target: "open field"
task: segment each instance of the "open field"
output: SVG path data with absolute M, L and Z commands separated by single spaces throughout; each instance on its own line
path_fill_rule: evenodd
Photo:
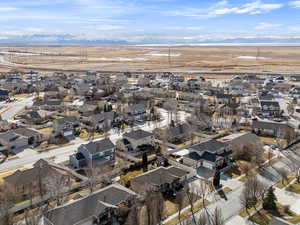
M 16 67 L 20 68 L 48 70 L 93 71 L 122 71 L 145 72 L 149 71 L 198 72 L 215 72 L 226 71 L 231 72 L 235 71 L 254 72 L 270 71 L 275 72 L 300 72 L 300 47 L 257 47 L 233 46 L 229 47 L 221 46 L 175 46 L 171 47 L 145 46 L 105 45 L 100 46 L 66 46 L 44 47 L 16 47 L 12 48 L 4 47 L 0 47 L 0 67 L 4 70 L 10 69 Z

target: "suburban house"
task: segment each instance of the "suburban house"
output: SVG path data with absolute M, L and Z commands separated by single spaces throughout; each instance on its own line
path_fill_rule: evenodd
M 18 170 L 11 175 L 4 178 L 4 182 L 14 188 L 17 193 L 30 197 L 30 196 L 39 194 L 47 192 L 47 185 L 50 184 L 51 186 L 51 182 L 55 183 L 54 179 L 59 179 L 60 182 L 63 182 L 61 186 L 67 185 L 70 181 L 71 177 L 68 173 L 51 164 L 43 159 L 41 159 L 35 163 L 32 168 L 21 171 L 22 170 Z
M 261 106 L 261 112 L 263 116 L 272 117 L 276 117 L 280 116 L 280 114 L 281 112 L 279 103 L 275 101 L 262 101 L 260 102 Z
M 135 104 L 133 105 L 129 105 L 125 110 L 125 111 L 128 115 L 133 121 L 144 121 L 146 116 L 146 110 L 147 108 L 145 104 Z
M 297 87 L 292 88 L 290 91 L 290 96 L 293 97 L 299 98 L 300 96 L 300 87 L 297 86 Z
M 99 111 L 98 109 L 98 105 L 96 104 L 85 104 L 81 106 L 80 106 L 78 110 L 79 112 L 82 116 L 86 116 L 87 117 L 95 114 Z
M 20 116 L 27 124 L 43 124 L 48 122 L 51 117 L 54 113 L 52 111 L 42 110 L 31 110 Z
M 293 132 L 294 132 L 294 128 L 293 128 L 288 124 L 272 122 L 258 121 L 254 121 L 253 120 L 252 125 L 253 132 L 259 136 L 264 136 L 279 137 L 283 137 L 287 135 L 288 133 Z
M 33 105 L 32 109 L 36 110 L 41 109 L 52 111 L 58 111 L 63 110 L 64 106 L 63 107 L 63 102 L 60 100 L 53 99 L 55 100 L 50 99 L 48 100 L 38 100 L 33 103 Z
M 37 131 L 32 129 L 26 128 L 16 128 L 18 129 L 8 131 L 4 133 L 0 133 L 0 145 L 3 149 L 11 151 L 14 153 L 16 153 L 20 151 L 33 145 L 35 145 L 43 141 L 43 135 Z
M 8 99 L 9 99 L 9 91 L 8 90 L 4 90 L 0 89 L 0 101 L 4 101 Z
M 232 102 L 233 96 L 230 94 L 229 94 L 220 93 L 216 94 L 216 102 L 219 104 L 228 104 Z
M 144 190 L 143 186 L 144 187 L 150 185 L 157 190 L 161 191 L 162 193 L 167 192 L 171 190 L 175 190 L 180 188 L 188 178 L 188 173 L 187 171 L 177 167 L 172 166 L 170 167 L 159 167 L 155 169 L 149 171 L 138 176 L 134 177 L 130 179 L 130 185 L 131 189 L 137 192 Z
M 80 198 L 69 202 L 64 205 L 55 208 L 50 210 L 43 215 L 43 219 L 44 225 L 88 225 L 92 224 L 97 225 L 119 225 L 124 223 L 121 216 L 120 209 L 124 206 L 128 205 L 130 200 L 136 197 L 136 193 L 118 184 L 112 184 L 93 193 L 85 197 Z
M 222 141 L 232 146 L 247 146 L 255 144 L 255 145 L 262 144 L 262 142 L 261 140 L 256 134 L 252 133 L 233 133 L 235 134 L 231 134 L 222 138 Z
M 174 143 L 179 142 L 183 142 L 188 139 L 190 138 L 190 130 L 188 125 L 186 124 L 178 124 L 174 126 L 169 126 L 166 131 L 167 139 L 168 137 L 168 142 Z
M 150 148 L 153 148 L 154 144 L 154 136 L 152 133 L 139 129 L 137 130 L 136 130 L 126 133 L 123 134 L 123 141 L 128 151 L 134 151 L 134 152 L 146 150 Z
M 76 117 L 72 116 L 66 116 L 66 117 L 54 120 L 53 123 L 54 134 L 57 135 L 55 136 L 61 135 L 65 137 L 73 137 L 75 134 L 80 128 L 80 122 Z
M 223 142 L 217 141 L 213 139 L 207 141 L 196 144 L 192 146 L 188 149 L 188 153 L 182 157 L 182 163 L 195 169 L 201 173 L 204 171 L 204 173 L 211 177 L 216 169 L 222 170 L 223 171 L 230 167 L 231 163 L 232 155 L 232 151 L 229 145 Z
M 89 166 L 89 165 L 94 164 L 92 165 L 99 164 L 114 163 L 115 161 L 115 146 L 111 141 L 109 138 L 97 141 L 88 143 L 89 144 L 84 144 L 80 146 L 75 154 L 70 156 L 70 164 L 71 164 L 73 168 L 78 169 Z
M 96 128 L 96 130 L 103 130 L 109 128 L 111 128 L 116 119 L 116 113 L 112 111 L 113 112 L 105 112 L 90 116 L 89 119 L 89 121 L 92 127 Z

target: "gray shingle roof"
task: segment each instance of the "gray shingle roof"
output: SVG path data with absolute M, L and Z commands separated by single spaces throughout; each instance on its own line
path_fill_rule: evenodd
M 214 153 L 223 148 L 227 147 L 228 145 L 225 143 L 217 141 L 213 139 L 197 144 L 196 144 L 190 147 L 190 149 L 200 152 L 208 151 L 209 152 Z
M 87 144 L 83 145 L 86 149 L 88 149 L 91 154 L 93 154 L 99 152 L 105 151 L 111 149 L 115 147 L 113 143 L 112 143 L 110 139 L 106 138 L 108 139 L 99 140 L 101 141 L 91 142 Z
M 168 183 L 171 183 L 177 179 L 182 177 L 189 173 L 188 172 L 179 168 L 173 167 L 166 168 L 164 167 L 160 167 L 158 168 L 150 171 L 146 173 L 140 175 L 131 179 L 132 182 L 135 182 L 141 184 L 141 185 L 146 184 L 150 184 L 158 186 Z
M 72 123 L 76 123 L 80 121 L 75 117 L 73 116 L 66 116 L 66 117 L 54 120 L 56 121 L 54 122 L 57 122 L 59 124 Z
M 91 116 L 91 120 L 95 122 L 100 122 L 106 120 L 110 120 L 112 121 L 115 117 L 115 113 L 113 112 L 105 112 L 103 113 L 102 113 L 94 115 Z
M 261 106 L 263 107 L 264 106 L 268 106 L 268 107 L 272 106 L 278 108 L 280 108 L 280 106 L 278 102 L 276 101 L 261 101 Z
M 287 124 L 271 122 L 257 121 L 253 121 L 252 126 L 253 128 L 262 129 L 275 130 L 284 129 L 288 129 L 290 126 Z
M 137 130 L 126 133 L 123 134 L 123 137 L 126 138 L 126 137 L 137 140 L 147 137 L 152 136 L 153 134 L 149 132 L 139 129 L 140 130 Z
M 168 136 L 172 137 L 176 137 L 180 135 L 185 134 L 187 133 L 189 128 L 187 124 L 179 124 L 175 126 L 174 127 L 170 126 L 167 131 L 168 135 Z
M 107 208 L 118 205 L 130 198 L 136 194 L 131 191 L 118 185 L 114 184 L 100 190 L 86 197 L 76 200 L 65 205 L 54 209 L 49 211 L 44 214 L 45 218 L 49 220 L 53 225 L 73 225 L 88 218 L 95 216 L 97 216 Z

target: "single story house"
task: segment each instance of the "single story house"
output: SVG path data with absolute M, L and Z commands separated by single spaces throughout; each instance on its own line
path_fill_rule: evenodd
M 134 192 L 118 184 L 112 184 L 93 193 L 85 197 L 80 198 L 69 202 L 63 205 L 50 210 L 43 215 L 43 221 L 44 225 L 86 225 L 90 224 L 105 225 L 110 225 L 112 224 L 119 225 L 120 213 L 120 208 L 127 205 L 130 199 L 132 199 L 137 195 Z
M 150 185 L 157 190 L 161 191 L 162 192 L 168 191 L 170 189 L 175 189 L 179 187 L 181 185 L 187 180 L 189 172 L 180 168 L 172 166 L 170 167 L 159 167 L 155 169 L 149 171 L 140 175 L 130 179 L 130 183 L 131 189 L 135 191 L 136 192 L 143 190 L 142 186 L 143 187 Z
M 252 124 L 252 129 L 256 135 L 257 134 L 258 136 L 262 135 L 262 136 L 281 137 L 285 136 L 288 132 L 292 132 L 295 130 L 291 126 L 285 123 L 270 122 L 260 121 L 253 121 Z
M 66 186 L 71 178 L 67 173 L 62 170 L 59 170 L 55 167 L 50 164 L 44 159 L 41 159 L 35 163 L 32 168 L 23 171 L 19 170 L 8 176 L 4 178 L 4 182 L 14 188 L 16 192 L 25 196 L 32 195 L 36 195 L 41 193 L 45 193 L 47 190 L 47 185 L 51 183 L 51 179 L 55 176 L 55 180 L 58 176 L 63 183 L 64 181 Z

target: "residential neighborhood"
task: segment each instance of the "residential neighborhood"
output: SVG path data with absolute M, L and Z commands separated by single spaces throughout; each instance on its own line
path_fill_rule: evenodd
M 110 225 L 200 224 L 201 220 L 223 220 L 219 225 L 273 224 L 300 224 L 300 144 L 298 108 L 300 108 L 297 95 L 300 84 L 291 77 L 271 74 L 232 75 L 217 81 L 200 73 L 105 73 L 93 72 L 72 74 L 56 73 L 49 75 L 31 71 L 36 76 L 32 80 L 28 73 L 20 72 L 2 73 L 0 85 L 0 126 L 0 218 L 1 224 L 85 225 L 89 224 Z

